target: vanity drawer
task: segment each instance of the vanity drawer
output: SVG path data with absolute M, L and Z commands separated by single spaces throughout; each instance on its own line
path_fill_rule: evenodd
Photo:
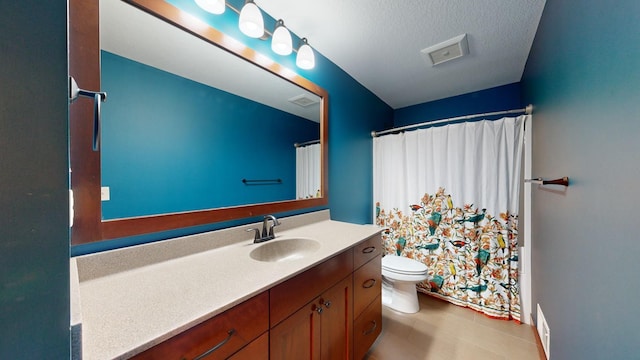
M 381 332 L 382 324 L 382 310 L 381 295 L 379 295 L 362 313 L 354 322 L 354 360 L 358 360 L 363 359 L 366 354 Z
M 353 286 L 354 290 L 354 316 L 357 317 L 375 298 L 381 294 L 381 257 L 379 254 L 354 272 L 354 282 Z
M 225 359 L 268 330 L 269 299 L 268 293 L 264 292 L 216 316 L 137 355 L 134 359 L 193 359 L 218 346 L 206 359 Z
M 349 275 L 353 273 L 353 250 L 349 249 L 290 279 L 270 289 L 270 327 L 274 326 L 295 312 L 317 296 Z
M 269 333 L 265 331 L 265 333 L 229 358 L 228 360 L 268 360 L 269 356 Z
M 363 242 L 359 244 L 354 247 L 354 269 L 358 268 L 376 256 L 381 254 L 382 246 L 381 234 L 376 234 Z

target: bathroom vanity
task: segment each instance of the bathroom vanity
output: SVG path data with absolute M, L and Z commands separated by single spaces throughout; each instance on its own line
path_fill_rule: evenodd
M 255 245 L 246 231 L 259 223 L 71 258 L 71 275 L 73 353 L 84 359 L 173 358 L 248 359 L 274 358 L 317 359 L 362 358 L 381 330 L 381 253 L 380 228 L 332 221 L 327 210 L 282 219 L 274 239 Z M 179 160 L 169 166 L 165 154 L 177 154 L 165 145 L 176 146 L 176 138 L 146 142 L 161 147 L 144 151 L 154 161 L 163 158 L 159 168 L 145 175 L 138 166 L 130 166 L 131 173 L 121 173 L 120 161 L 108 154 L 124 154 L 127 159 L 142 159 L 103 132 L 95 130 L 101 123 L 92 104 L 83 102 L 70 107 L 70 135 L 71 181 L 74 192 L 74 220 L 70 238 L 73 245 L 130 237 L 276 213 L 296 212 L 328 206 L 328 158 L 329 94 L 325 89 L 276 62 L 266 65 L 260 52 L 246 46 L 237 47 L 231 36 L 202 21 L 190 21 L 195 15 L 170 1 L 142 0 L 71 0 L 69 4 L 69 72 L 83 89 L 102 89 L 102 79 L 111 99 L 105 111 L 136 110 L 113 118 L 122 119 L 127 130 L 142 129 L 141 139 L 147 139 L 150 129 L 158 130 L 159 122 L 155 116 L 140 116 L 158 108 L 156 101 L 145 111 L 140 101 L 154 96 L 127 96 L 128 86 L 109 85 L 101 73 L 101 56 L 110 53 L 126 58 L 130 44 L 138 53 L 149 55 L 143 59 L 133 55 L 127 59 L 178 75 L 198 67 L 195 59 L 215 59 L 217 71 L 210 71 L 210 61 L 203 62 L 202 74 L 229 75 L 230 79 L 197 78 L 196 82 L 252 100 L 251 93 L 228 89 L 251 78 L 248 88 L 260 94 L 278 94 L 278 100 L 303 95 L 317 104 L 308 108 L 309 114 L 298 114 L 299 106 L 287 101 L 279 107 L 264 101 L 265 107 L 252 105 L 248 107 L 282 109 L 288 115 L 315 122 L 313 137 L 320 145 L 320 189 L 311 197 L 299 199 L 292 190 L 288 196 L 268 198 L 263 188 L 247 186 L 245 182 L 263 178 L 250 172 L 224 177 L 231 182 L 222 184 L 218 173 L 238 169 L 234 156 L 249 164 L 270 157 L 263 152 L 277 141 L 268 135 L 256 125 L 269 124 L 259 120 L 243 127 L 243 140 L 262 150 L 248 149 L 257 159 L 239 154 L 236 147 L 215 151 L 190 147 L 197 144 L 228 144 L 227 140 L 216 143 L 205 131 L 211 123 L 204 115 L 205 128 L 192 128 L 201 142 L 188 139 L 188 161 Z M 127 212 L 150 199 L 162 199 L 155 191 L 136 199 L 115 194 L 142 194 L 150 177 L 179 186 L 175 194 L 188 190 L 200 190 L 181 199 L 220 199 L 221 195 L 243 193 L 242 199 L 228 203 L 210 203 Z M 198 174 L 211 174 L 214 180 L 196 176 L 210 187 L 188 186 L 169 175 L 196 173 L 178 166 L 193 164 Z M 294 257 L 271 257 L 272 251 L 260 251 L 286 241 L 305 249 Z M 198 110 L 239 125 L 238 116 L 205 108 Z M 158 54 L 184 55 L 183 59 L 168 61 L 178 69 L 157 65 Z M 214 152 L 231 165 L 227 170 L 211 166 Z M 196 109 L 186 104 L 186 110 L 175 119 L 165 119 L 168 124 L 182 124 L 186 115 Z M 110 203 L 101 203 L 101 186 L 112 186 Z M 265 112 L 245 114 L 246 120 L 265 119 Z M 107 214 L 120 200 L 125 213 Z M 132 126 L 130 121 L 153 119 L 151 124 Z M 290 160 L 291 166 L 280 173 L 295 175 L 295 162 Z M 121 188 L 139 181 L 140 186 L 132 192 Z M 118 171 L 109 170 L 107 159 L 112 159 Z M 281 139 L 291 151 L 293 139 Z M 109 178 L 115 175 L 124 179 L 110 184 Z M 228 105 L 229 101 L 217 100 L 206 103 Z M 236 75 L 221 64 L 240 69 Z M 183 95 L 182 85 L 169 87 Z M 174 127 L 158 132 L 173 135 Z M 284 179 L 283 184 L 295 184 L 295 179 Z M 223 127 L 210 129 L 217 136 Z M 132 105 L 116 99 L 133 99 Z M 256 144 L 267 138 L 269 146 Z M 155 93 L 157 81 L 150 81 Z M 273 130 L 280 138 L 285 132 Z M 200 166 L 194 159 L 206 160 Z M 184 46 L 175 50 L 167 45 Z
M 73 286 L 78 293 L 81 318 L 83 359 L 135 358 L 140 359 L 198 359 L 361 359 L 381 332 L 381 248 L 380 229 L 370 225 L 357 225 L 329 220 L 328 210 L 281 219 L 282 225 L 274 240 L 259 244 L 247 239 L 250 225 L 74 258 L 71 265 L 77 267 L 79 283 Z M 249 254 L 258 247 L 289 239 L 311 239 L 321 244 L 317 249 L 298 258 L 267 261 L 253 259 Z

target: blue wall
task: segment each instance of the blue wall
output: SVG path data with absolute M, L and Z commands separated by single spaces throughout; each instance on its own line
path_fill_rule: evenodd
M 256 203 L 296 199 L 296 160 L 294 143 L 319 139 L 319 124 L 314 122 L 116 55 L 103 50 L 101 58 L 102 89 L 109 94 L 108 104 L 103 107 L 102 148 L 102 185 L 110 187 L 111 199 L 102 203 L 103 218 L 108 219 Z M 243 184 L 242 179 L 281 179 L 283 183 L 254 186 Z
M 66 18 L 66 1 L 25 1 L 0 1 L 0 238 L 0 359 L 69 359 L 69 243 L 68 190 L 69 179 L 67 107 L 68 101 Z
M 328 193 L 332 219 L 357 223 L 372 223 L 372 198 L 373 194 L 372 175 L 372 140 L 370 134 L 372 130 L 386 129 L 393 125 L 393 110 L 376 96 L 352 78 L 336 65 L 315 50 L 316 64 L 315 69 L 303 70 L 295 66 L 295 53 L 288 56 L 278 56 L 271 51 L 269 42 L 248 38 L 241 33 L 237 26 L 237 15 L 228 10 L 222 15 L 212 15 L 199 10 L 191 0 L 169 0 L 180 7 L 209 20 L 211 25 L 250 47 L 282 64 L 327 90 L 329 94 L 329 182 Z M 265 20 L 265 27 L 272 30 L 276 20 L 267 16 Z M 242 5 L 241 1 L 231 1 L 238 9 Z M 299 37 L 293 34 L 295 47 Z M 313 38 L 308 41 L 313 48 Z M 300 16 L 314 16 L 312 13 Z
M 524 108 L 521 95 L 521 87 L 520 83 L 514 83 L 452 97 L 401 108 L 394 111 L 394 127 L 398 127 L 412 124 L 467 115 Z M 495 119 L 503 117 L 502 115 L 487 119 Z
M 640 169 L 638 157 L 640 153 L 638 104 L 640 99 L 640 47 L 638 41 L 640 30 L 640 1 L 625 0 L 612 3 L 595 0 L 547 2 L 522 80 L 524 100 L 534 104 L 533 127 L 533 175 L 543 177 L 570 176 L 571 184 L 564 192 L 533 190 L 533 304 L 540 304 L 550 328 L 552 359 L 638 359 L 638 329 L 640 289 L 637 278 L 639 253 L 637 206 L 639 199 Z

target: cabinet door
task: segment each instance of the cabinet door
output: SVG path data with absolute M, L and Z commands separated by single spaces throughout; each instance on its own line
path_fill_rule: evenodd
M 307 359 L 314 360 L 320 360 L 320 323 L 321 312 L 324 312 L 324 308 L 317 305 L 319 297 L 303 307 L 285 320 L 270 330 L 270 349 L 269 351 L 271 360 L 290 359 L 303 360 Z
M 353 322 L 352 305 L 352 276 L 349 276 L 328 290 L 320 297 L 318 305 L 324 307 L 324 311 L 320 314 L 321 322 L 321 357 L 323 360 L 352 359 L 352 354 L 353 340 L 351 335 Z

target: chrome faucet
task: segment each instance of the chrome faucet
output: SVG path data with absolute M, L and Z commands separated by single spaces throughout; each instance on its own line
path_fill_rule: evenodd
M 275 238 L 274 227 L 280 225 L 280 224 L 276 217 L 272 215 L 265 215 L 263 221 L 263 225 L 262 234 L 260 234 L 260 230 L 257 228 L 250 228 L 245 231 L 249 232 L 254 231 L 254 243 L 258 243 L 270 240 Z M 272 225 L 268 226 L 269 220 L 272 220 Z
M 263 221 L 262 238 L 268 240 L 275 238 L 274 231 L 274 227 L 280 225 L 277 219 L 274 215 L 265 215 Z M 267 230 L 268 220 L 272 220 L 272 224 L 268 229 L 268 233 Z

